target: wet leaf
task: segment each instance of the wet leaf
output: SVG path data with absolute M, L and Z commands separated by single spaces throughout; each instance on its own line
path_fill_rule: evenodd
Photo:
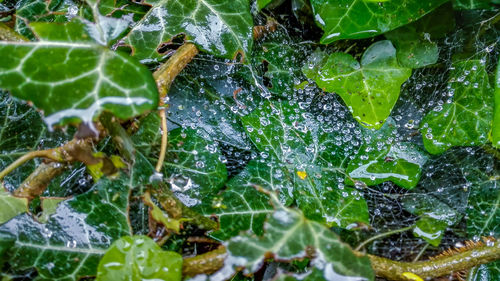
M 218 56 L 231 59 L 235 57 L 237 53 L 242 53 L 244 57 L 250 52 L 253 43 L 252 34 L 253 21 L 250 12 L 249 2 L 245 0 L 221 1 L 207 0 L 191 0 L 179 2 L 164 0 L 151 0 L 144 3 L 152 5 L 145 17 L 134 27 L 124 40 L 133 50 L 133 55 L 144 63 L 162 61 L 167 55 L 161 52 L 162 44 L 169 44 L 176 36 L 185 35 L 185 39 L 194 43 L 200 48 L 205 51 Z
M 0 242 L 15 239 L 14 244 L 5 250 L 8 257 L 7 261 L 14 270 L 21 271 L 30 268 L 36 268 L 40 278 L 52 280 L 56 279 L 75 280 L 85 276 L 95 275 L 98 263 L 100 259 L 112 242 L 122 236 L 132 234 L 128 219 L 129 192 L 132 188 L 129 178 L 123 175 L 119 179 L 112 181 L 105 178 L 101 180 L 88 192 L 60 203 L 55 214 L 53 214 L 45 224 L 39 223 L 27 214 L 20 215 L 0 226 Z
M 467 212 L 467 231 L 470 237 L 479 236 L 491 236 L 498 237 L 500 234 L 500 168 L 498 165 L 494 165 L 491 171 L 476 168 L 468 173 L 467 178 L 472 184 L 470 188 L 471 190 L 469 196 Z
M 180 281 L 182 270 L 182 256 L 177 253 L 169 251 L 164 251 L 150 238 L 146 236 L 125 236 L 114 242 L 104 255 L 99 264 L 96 280 L 100 281 L 123 280 L 163 280 Z
M 41 198 L 41 204 L 42 212 L 38 217 L 38 221 L 42 223 L 46 223 L 49 219 L 51 215 L 52 215 L 57 212 L 57 207 L 61 202 L 65 200 L 64 198 L 60 198 L 44 197 L 46 198 Z
M 264 223 L 267 217 L 273 210 L 272 206 L 268 203 L 270 199 L 265 194 L 256 190 L 261 186 L 250 184 L 237 184 L 241 179 L 236 179 L 228 182 L 228 188 L 222 194 L 220 199 L 216 197 L 212 202 L 205 202 L 207 206 L 203 206 L 202 211 L 205 215 L 215 215 L 219 218 L 220 229 L 209 235 L 218 239 L 225 240 L 238 235 L 242 231 L 249 231 L 262 236 Z M 236 177 L 245 177 L 239 175 Z
M 279 204 L 278 199 L 271 194 L 275 210 L 266 223 L 264 235 L 260 236 L 250 235 L 241 235 L 230 240 L 227 245 L 229 256 L 226 265 L 244 267 L 244 273 L 252 273 L 257 271 L 263 264 L 266 257 L 271 257 L 279 261 L 288 262 L 306 257 L 311 257 L 311 265 L 322 271 L 325 276 L 336 276 L 340 278 L 328 280 L 341 280 L 341 278 L 349 276 L 374 280 L 374 274 L 366 257 L 356 257 L 349 247 L 341 242 L 336 234 L 322 225 L 307 219 L 298 211 L 286 208 Z
M 107 110 L 120 118 L 126 119 L 155 108 L 157 103 L 157 95 L 156 85 L 150 72 L 143 66 L 136 62 L 128 56 L 118 52 L 113 52 L 103 47 L 83 39 L 85 35 L 82 25 L 75 22 L 63 25 L 39 23 L 33 26 L 37 30 L 43 30 L 42 34 L 48 34 L 43 39 L 50 38 L 60 40 L 65 37 L 66 41 L 47 41 L 19 43 L 11 42 L 0 42 L 0 68 L 3 74 L 0 78 L 0 87 L 10 90 L 13 96 L 30 101 L 39 109 L 44 111 L 45 121 L 49 126 L 78 121 L 91 122 L 100 111 Z M 37 95 L 31 95 L 36 88 Z M 71 91 L 72 95 L 67 95 L 67 91 Z
M 425 148 L 432 154 L 438 154 L 443 152 L 453 146 L 471 146 L 485 144 L 488 140 L 488 136 L 493 116 L 493 92 L 490 86 L 488 76 L 486 72 L 485 67 L 479 60 L 470 60 L 457 62 L 453 64 L 449 78 L 449 86 L 448 95 L 453 97 L 453 102 L 438 106 L 424 117 L 421 123 L 421 131 Z
M 0 187 L 0 225 L 6 222 L 12 218 L 18 215 L 23 213 L 28 212 L 28 200 L 25 198 L 19 198 L 12 195 L 8 192 L 2 187 Z
M 62 23 L 67 21 L 68 19 L 64 13 L 68 13 L 68 15 L 75 16 L 78 11 L 77 5 L 72 1 L 68 1 L 56 0 L 52 1 L 38 0 L 24 0 L 16 2 L 16 11 L 15 30 L 21 34 L 31 39 L 35 39 L 36 38 L 29 26 L 29 22 L 55 22 Z
M 389 1 L 380 2 L 360 0 L 350 0 L 341 2 L 333 0 L 311 0 L 311 3 L 316 22 L 325 32 L 320 42 L 326 44 L 343 39 L 355 39 L 372 37 L 396 28 L 414 21 L 446 2 L 446 0 L 440 0 L 436 1 L 430 0 L 406 0 L 397 2 Z
M 391 181 L 404 188 L 411 189 L 415 187 L 419 181 L 421 174 L 422 167 L 428 159 L 419 147 L 411 143 L 399 142 L 396 141 L 397 135 L 395 128 L 395 122 L 390 118 L 380 130 L 375 132 L 371 141 L 360 148 L 361 153 L 357 154 L 349 163 L 347 170 L 350 179 L 363 181 L 366 185 L 376 185 L 387 181 Z
M 401 84 L 405 82 L 411 75 L 411 69 L 399 66 L 396 57 L 396 50 L 388 40 L 373 43 L 365 52 L 359 62 L 350 55 L 343 53 L 334 53 L 328 56 L 318 51 L 312 55 L 309 61 L 303 68 L 305 75 L 316 82 L 319 87 L 328 92 L 334 92 L 340 95 L 355 118 L 365 127 L 378 129 L 382 126 L 395 104 L 399 96 Z
M 299 104 L 289 104 L 285 102 L 264 102 L 262 106 L 255 110 L 250 114 L 241 118 L 249 137 L 260 152 L 261 159 L 271 159 L 274 165 L 280 165 L 280 169 L 274 168 L 275 172 L 274 177 L 285 183 L 279 188 L 279 197 L 282 203 L 289 201 L 288 197 L 292 194 L 300 209 L 302 209 L 306 217 L 333 226 L 346 227 L 354 222 L 361 222 L 368 223 L 368 216 L 366 203 L 361 195 L 352 189 L 344 188 L 343 181 L 347 156 L 340 147 L 336 146 L 335 136 L 327 132 L 312 116 L 300 109 Z
M 470 270 L 468 275 L 467 280 L 474 281 L 500 281 L 500 261 L 496 261 L 491 263 L 485 264 L 475 267 Z

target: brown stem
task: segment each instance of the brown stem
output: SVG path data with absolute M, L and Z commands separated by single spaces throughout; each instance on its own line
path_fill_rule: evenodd
M 353 251 L 356 255 L 361 257 L 366 255 L 370 259 L 373 270 L 374 269 L 376 276 L 385 278 L 389 280 L 407 281 L 408 279 L 403 274 L 408 272 L 415 274 L 424 279 L 438 277 L 468 269 L 478 265 L 495 261 L 500 259 L 500 241 L 493 242 L 490 239 L 490 243 L 448 256 L 441 256 L 431 260 L 418 262 L 400 262 L 372 255 L 367 255 L 357 251 Z M 221 268 L 224 264 L 226 249 L 221 245 L 217 250 L 194 257 L 185 259 L 183 266 L 183 273 L 189 276 L 193 276 L 197 274 L 209 274 L 214 272 Z
M 0 41 L 11 41 L 18 42 L 29 41 L 27 38 L 21 35 L 13 30 L 5 24 L 1 22 L 0 23 Z
M 224 261 L 227 256 L 226 250 L 222 245 L 218 249 L 199 255 L 193 257 L 185 258 L 183 261 L 183 276 L 188 277 L 192 277 L 201 274 L 212 274 L 218 270 L 224 265 Z
M 179 47 L 176 51 L 168 60 L 165 64 L 161 65 L 160 68 L 153 73 L 157 86 L 159 94 L 159 105 L 160 107 L 159 114 L 161 118 L 162 134 L 160 155 L 155 168 L 157 172 L 160 172 L 164 161 L 167 147 L 168 137 L 167 125 L 165 107 L 165 99 L 172 83 L 176 77 L 185 67 L 198 53 L 197 47 L 191 43 L 186 43 Z
M 112 114 L 108 112 L 103 112 L 100 116 L 99 120 L 104 127 L 112 138 L 120 153 L 120 155 L 124 156 L 126 160 L 130 162 L 134 159 L 134 155 L 135 151 L 134 145 L 130 137 L 124 128 L 120 124 Z
M 41 195 L 50 183 L 52 179 L 61 174 L 65 170 L 66 166 L 60 163 L 56 162 L 52 162 L 48 163 L 43 163 L 36 168 L 21 184 L 14 192 L 13 195 L 19 197 L 25 197 L 31 200 L 37 196 Z

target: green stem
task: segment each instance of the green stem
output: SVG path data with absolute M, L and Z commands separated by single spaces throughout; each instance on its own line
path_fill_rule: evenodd
M 201 274 L 211 274 L 215 272 L 222 267 L 227 256 L 226 249 L 222 246 L 217 249 L 203 254 L 192 257 L 186 258 L 183 261 L 183 277 L 192 277 Z
M 355 251 L 359 251 L 361 249 L 366 245 L 375 240 L 389 236 L 399 233 L 407 231 L 413 228 L 413 226 L 409 226 L 407 227 L 390 231 L 379 234 L 372 237 L 364 241 L 358 245 L 355 249 Z
M 48 149 L 50 150 L 32 151 L 27 153 L 17 159 L 3 170 L 1 171 L 0 172 L 0 182 L 7 175 L 14 170 L 26 162 L 35 158 L 41 157 L 45 157 L 51 159 L 55 161 L 62 161 L 63 159 L 61 155 L 56 151 L 52 149 Z
M 0 23 L 0 41 L 13 41 L 18 42 L 29 41 L 27 38 L 21 35 L 13 30 L 5 24 L 1 22 Z

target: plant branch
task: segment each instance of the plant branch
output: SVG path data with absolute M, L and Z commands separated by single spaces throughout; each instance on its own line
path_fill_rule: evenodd
M 395 261 L 385 258 L 354 251 L 355 254 L 360 257 L 366 256 L 370 259 L 373 270 L 374 269 L 376 276 L 385 278 L 389 280 L 404 281 L 409 280 L 402 274 L 408 272 L 418 275 L 420 278 L 433 278 L 468 269 L 478 265 L 495 261 L 500 259 L 500 241 L 496 241 L 488 247 L 487 243 L 477 247 L 448 256 L 441 256 L 432 260 L 417 262 L 401 262 Z M 224 266 L 224 261 L 227 256 L 225 247 L 221 246 L 218 249 L 198 256 L 184 259 L 183 272 L 186 276 L 193 276 L 199 274 L 211 274 Z
M 112 114 L 108 112 L 103 112 L 100 116 L 99 120 L 110 136 L 112 136 L 113 141 L 117 147 L 120 153 L 120 155 L 124 156 L 127 161 L 131 162 L 134 158 L 135 150 L 134 145 L 130 137 L 124 128 L 120 125 Z
M 32 199 L 42 194 L 50 183 L 53 178 L 61 174 L 65 170 L 66 166 L 63 164 L 56 162 L 52 162 L 48 163 L 43 163 L 36 168 L 20 185 L 13 193 L 14 196 L 21 197 L 25 197 L 31 200 Z
M 91 139 L 73 139 L 62 146 L 52 149 L 32 151 L 25 154 L 16 160 L 0 172 L 0 182 L 7 175 L 14 170 L 26 162 L 35 158 L 43 157 L 57 162 L 73 162 L 78 161 L 87 164 L 95 164 L 100 161 L 92 155 L 91 146 Z
M 201 274 L 211 274 L 215 272 L 222 267 L 227 256 L 227 253 L 225 247 L 221 246 L 215 250 L 199 255 L 193 257 L 185 258 L 183 261 L 183 267 L 182 271 L 184 277 L 192 277 Z
M 156 82 L 159 93 L 159 105 L 160 107 L 159 114 L 161 118 L 162 136 L 160 154 L 155 168 L 157 172 L 160 172 L 164 161 L 167 147 L 168 137 L 167 125 L 165 107 L 165 100 L 171 85 L 175 78 L 198 53 L 197 47 L 191 43 L 186 43 L 178 48 L 165 64 L 161 65 L 159 69 L 154 72 L 153 76 Z
M 13 41 L 18 42 L 29 41 L 27 38 L 21 35 L 13 30 L 5 24 L 1 22 L 0 23 L 0 41 Z
M 407 231 L 413 228 L 413 226 L 408 226 L 408 227 L 397 229 L 379 234 L 369 238 L 358 245 L 354 250 L 357 251 L 361 250 L 364 246 L 376 240 L 384 237 L 391 236 L 391 235 Z

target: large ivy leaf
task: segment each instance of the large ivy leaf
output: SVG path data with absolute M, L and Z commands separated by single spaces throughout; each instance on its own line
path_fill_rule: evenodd
M 395 122 L 390 118 L 379 131 L 376 131 L 371 140 L 359 148 L 362 153 L 358 153 L 349 163 L 347 170 L 349 181 L 354 180 L 360 180 L 369 185 L 376 185 L 387 181 L 391 181 L 402 187 L 410 189 L 415 187 L 420 179 L 422 167 L 425 163 L 427 158 L 419 148 L 414 144 L 402 142 L 398 142 Z
M 243 267 L 245 273 L 254 273 L 262 266 L 265 259 L 271 257 L 279 261 L 289 261 L 311 257 L 311 265 L 322 271 L 327 280 L 344 280 L 341 278 L 356 277 L 361 279 L 374 280 L 374 274 L 366 257 L 356 257 L 349 247 L 341 242 L 337 235 L 325 226 L 305 218 L 300 211 L 286 208 L 279 204 L 278 199 L 271 194 L 272 200 L 275 205 L 276 209 L 265 226 L 265 232 L 263 236 L 243 235 L 231 239 L 226 246 L 229 254 L 227 259 L 226 266 L 232 266 Z M 338 277 L 338 279 L 332 279 L 332 275 Z
M 267 163 L 273 165 L 279 165 L 283 168 L 274 168 L 275 172 L 273 177 L 277 177 L 284 183 L 277 186 L 266 184 L 263 188 L 278 189 L 281 202 L 286 203 L 290 195 L 295 199 L 299 208 L 303 210 L 306 217 L 333 226 L 346 227 L 355 222 L 369 223 L 366 203 L 357 191 L 343 186 L 343 181 L 347 156 L 341 147 L 336 146 L 335 136 L 327 132 L 327 128 L 321 127 L 317 120 L 300 108 L 298 104 L 290 104 L 286 102 L 271 102 L 265 101 L 261 106 L 248 115 L 241 118 L 243 124 L 247 130 L 247 134 L 260 152 L 261 159 L 271 159 Z M 258 180 L 255 184 L 259 184 Z
M 124 40 L 133 50 L 133 55 L 144 63 L 160 61 L 167 55 L 160 52 L 162 45 L 167 44 L 180 34 L 184 35 L 186 40 L 194 42 L 198 47 L 212 54 L 227 58 L 234 58 L 237 53 L 242 53 L 244 56 L 250 52 L 253 43 L 252 34 L 253 21 L 250 12 L 250 6 L 247 0 L 218 1 L 212 0 L 189 0 L 180 2 L 165 0 L 153 0 L 145 2 L 153 6 L 146 15 L 131 31 Z
M 466 10 L 473 9 L 493 9 L 495 1 L 493 0 L 453 0 L 453 7 L 456 9 L 462 9 Z
M 470 60 L 468 61 L 460 61 L 453 64 L 450 75 L 449 84 L 449 94 L 453 96 L 453 102 L 438 107 L 426 115 L 421 122 L 421 131 L 425 148 L 432 154 L 438 154 L 443 152 L 453 146 L 469 146 L 485 144 L 488 140 L 488 134 L 490 130 L 491 121 L 493 117 L 493 92 L 489 83 L 488 75 L 483 64 L 478 60 Z
M 67 123 L 71 121 L 81 120 L 88 123 L 102 110 L 108 110 L 118 117 L 126 119 L 155 108 L 157 104 L 157 95 L 156 85 L 149 70 L 126 55 L 119 52 L 114 52 L 85 39 L 85 27 L 76 21 L 63 25 L 39 23 L 32 27 L 44 36 L 40 42 L 0 42 L 0 70 L 3 74 L 0 78 L 0 87 L 11 91 L 12 95 L 22 99 L 31 101 L 36 107 L 44 112 L 46 122 L 49 126 Z M 55 39 L 58 41 L 50 41 L 46 39 Z M 69 90 L 72 94 L 68 95 Z
M 496 261 L 491 263 L 485 264 L 475 267 L 470 270 L 468 275 L 467 280 L 474 281 L 500 281 L 500 261 Z
M 168 251 L 164 251 L 150 238 L 146 236 L 125 236 L 114 242 L 104 255 L 99 263 L 96 281 L 103 281 L 128 280 L 162 280 L 181 281 L 182 267 L 182 256 L 175 252 Z
M 351 55 L 343 53 L 334 53 L 328 56 L 321 52 L 317 52 L 312 55 L 309 61 L 303 68 L 305 75 L 316 82 L 319 87 L 328 92 L 335 92 L 341 96 L 356 120 L 366 127 L 379 129 L 389 115 L 399 96 L 401 84 L 405 82 L 411 75 L 411 69 L 399 66 L 396 57 L 396 50 L 388 39 L 372 44 L 363 55 L 360 62 L 356 61 Z
M 447 1 L 448 0 L 405 0 L 396 2 L 392 1 L 385 1 L 381 3 L 373 1 L 359 0 L 346 0 L 342 1 L 330 0 L 311 0 L 314 15 L 316 22 L 325 32 L 320 42 L 326 44 L 342 39 L 349 39 L 368 38 L 383 33 L 414 21 L 423 16 Z
M 129 191 L 132 187 L 129 178 L 123 175 L 118 179 L 113 181 L 108 179 L 102 179 L 88 192 L 60 203 L 56 211 L 45 224 L 39 223 L 27 214 L 20 215 L 0 226 L 0 245 L 4 246 L 5 241 L 14 241 L 6 250 L 7 261 L 13 270 L 20 271 L 32 268 L 37 270 L 40 278 L 47 280 L 76 280 L 84 276 L 95 275 L 99 260 L 111 243 L 122 236 L 131 234 L 131 229 L 128 218 Z
M 492 145 L 497 148 L 500 149 L 500 63 L 497 67 L 495 86 L 494 101 L 495 102 L 494 109 L 494 117 L 492 125 L 491 135 L 492 141 Z

